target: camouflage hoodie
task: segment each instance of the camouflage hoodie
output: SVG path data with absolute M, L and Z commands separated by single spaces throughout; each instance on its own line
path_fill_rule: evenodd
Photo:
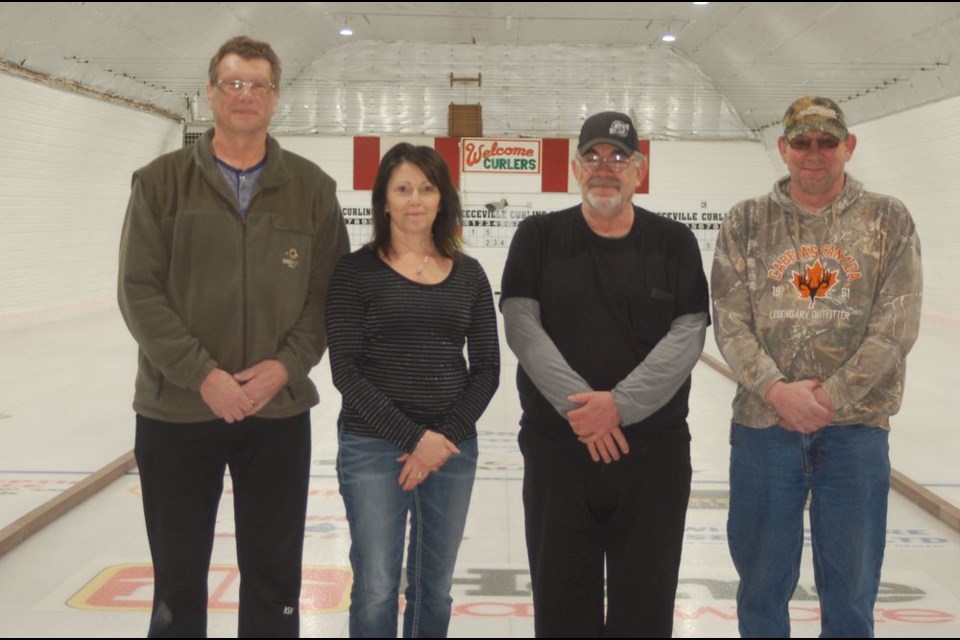
M 920 316 L 922 281 L 919 240 L 911 216 L 903 204 L 894 198 L 865 191 L 862 184 L 847 174 L 845 188 L 819 215 L 802 209 L 789 196 L 789 176 L 779 181 L 769 195 L 740 203 L 733 208 L 722 225 L 715 254 L 711 283 L 716 338 L 719 348 L 739 380 L 733 405 L 734 421 L 750 427 L 768 427 L 776 424 L 776 411 L 762 399 L 774 381 L 819 378 L 838 412 L 832 424 L 866 424 L 889 429 L 889 417 L 899 410 L 904 381 L 905 359 L 917 336 Z

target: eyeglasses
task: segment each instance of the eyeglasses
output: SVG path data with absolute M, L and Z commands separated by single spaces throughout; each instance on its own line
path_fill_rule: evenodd
M 813 143 L 816 143 L 819 149 L 831 150 L 837 148 L 841 141 L 837 137 L 830 135 L 825 135 L 819 138 L 810 138 L 802 136 L 798 136 L 788 141 L 789 146 L 794 150 L 799 151 L 805 151 L 810 149 Z
M 631 160 L 631 156 L 624 153 L 616 152 L 606 158 L 602 158 L 599 154 L 593 153 L 589 153 L 580 157 L 580 162 L 583 167 L 592 173 L 598 172 L 605 165 L 614 173 L 619 174 L 627 167 Z
M 260 97 L 265 96 L 276 89 L 276 85 L 272 82 L 250 81 L 236 79 L 232 80 L 218 80 L 216 86 L 227 95 L 241 95 L 245 88 L 249 88 L 251 94 Z

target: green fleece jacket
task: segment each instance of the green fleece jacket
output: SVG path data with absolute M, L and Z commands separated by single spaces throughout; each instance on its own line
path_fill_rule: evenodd
M 317 390 L 307 375 L 325 351 L 324 304 L 332 272 L 340 257 L 348 251 L 349 243 L 332 179 L 310 161 L 282 150 L 274 138 L 267 139 L 267 157 L 245 220 L 241 217 L 234 193 L 229 189 L 212 155 L 210 129 L 195 145 L 167 154 L 134 173 L 132 191 L 124 222 L 120 250 L 118 296 L 121 313 L 139 346 L 139 364 L 133 408 L 148 418 L 174 422 L 198 422 L 216 418 L 199 394 L 200 385 L 214 367 L 233 374 L 266 359 L 279 359 L 286 367 L 290 381 L 258 415 L 270 418 L 285 418 L 301 413 L 318 402 Z

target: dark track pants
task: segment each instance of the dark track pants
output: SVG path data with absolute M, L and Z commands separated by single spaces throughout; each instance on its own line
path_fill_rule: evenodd
M 138 415 L 135 452 L 140 474 L 145 520 L 154 568 L 155 590 L 149 637 L 206 637 L 207 577 L 213 544 L 218 504 L 222 492 L 225 468 L 230 470 L 233 486 L 237 553 L 240 576 L 239 637 L 297 637 L 299 633 L 299 598 L 310 459 L 310 412 L 284 419 L 249 418 L 230 425 L 221 420 L 199 423 L 166 423 Z
M 573 448 L 555 444 L 525 428 L 520 435 L 525 467 L 523 491 L 528 552 L 534 596 L 536 637 L 671 637 L 674 608 L 691 475 L 688 434 L 667 434 L 631 443 L 630 453 L 611 465 L 591 461 L 585 447 Z M 607 609 L 604 617 L 604 569 L 606 565 Z

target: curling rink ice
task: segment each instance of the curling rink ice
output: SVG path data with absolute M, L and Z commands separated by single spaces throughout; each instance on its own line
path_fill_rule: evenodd
M 0 526 L 4 526 L 129 449 L 133 445 L 132 383 L 135 371 L 135 348 L 116 313 L 109 310 L 0 334 L 0 431 L 5 445 L 0 450 Z M 140 505 L 138 476 L 132 471 L 0 559 L 0 635 L 7 637 L 134 637 L 146 634 L 152 591 L 151 567 Z M 516 361 L 503 344 L 504 361 L 500 390 L 479 425 L 481 458 L 469 517 L 455 575 L 451 637 L 528 637 L 533 635 L 532 604 L 525 551 L 521 497 L 522 460 L 516 444 L 519 407 L 514 384 Z M 701 362 L 694 371 L 690 418 L 694 474 L 675 617 L 676 637 L 736 637 L 735 599 L 737 578 L 726 548 L 728 424 L 734 384 Z M 875 614 L 878 637 L 960 636 L 960 534 L 892 491 L 883 579 Z M 349 533 L 335 477 L 335 420 L 340 402 L 325 362 L 312 373 L 321 390 L 322 403 L 313 410 L 314 439 L 301 606 L 303 637 L 346 637 L 350 582 Z M 891 443 L 894 468 L 926 470 L 940 494 L 957 496 L 960 474 L 956 467 L 932 468 L 923 457 L 931 443 L 910 442 L 910 421 L 946 419 L 937 397 L 948 397 L 950 375 L 928 373 L 942 388 L 926 388 L 927 398 L 907 394 L 904 412 L 896 418 Z M 210 636 L 235 636 L 238 587 L 229 479 L 220 510 L 210 578 Z M 798 589 L 790 608 L 795 637 L 819 634 L 819 613 L 808 544 Z M 920 344 L 909 361 L 914 374 L 918 358 L 935 366 L 936 349 L 926 354 Z M 956 437 L 951 437 L 939 446 L 956 449 Z

